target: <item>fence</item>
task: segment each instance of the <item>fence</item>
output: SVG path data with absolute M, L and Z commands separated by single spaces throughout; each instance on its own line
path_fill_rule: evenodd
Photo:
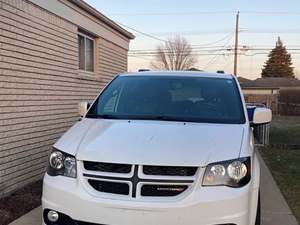
M 279 107 L 279 114 L 282 115 L 296 116 L 300 116 L 300 104 L 295 103 L 281 102 L 280 102 L 278 103 Z
M 281 89 L 280 90 L 279 101 L 278 106 L 279 104 L 279 114 L 282 115 L 300 116 L 300 88 L 283 88 Z
M 278 94 L 267 94 L 263 95 L 257 94 L 245 94 L 244 97 L 246 102 L 251 105 L 263 105 L 271 109 L 273 114 L 277 114 L 278 112 L 278 98 L 279 98 Z
M 270 128 L 270 124 L 265 124 L 267 125 L 262 125 L 254 127 L 253 133 L 255 138 L 255 144 L 258 146 L 262 146 L 269 145 Z

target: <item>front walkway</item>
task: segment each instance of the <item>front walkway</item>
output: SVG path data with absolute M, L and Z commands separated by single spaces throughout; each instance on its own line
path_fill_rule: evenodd
M 260 157 L 261 165 L 261 191 L 262 221 L 262 225 L 298 225 L 296 219 L 293 215 L 283 196 L 278 187 L 264 161 Z
M 42 211 L 41 207 L 38 207 L 27 214 L 14 221 L 13 223 L 9 224 L 10 225 L 42 225 L 42 215 L 41 211 Z
M 265 163 L 260 158 L 261 162 L 261 188 L 262 220 L 262 225 L 298 225 L 298 224 L 295 218 L 292 214 L 290 209 L 281 193 Z M 41 225 L 42 221 L 41 206 L 40 208 L 35 209 L 12 223 L 9 225 Z

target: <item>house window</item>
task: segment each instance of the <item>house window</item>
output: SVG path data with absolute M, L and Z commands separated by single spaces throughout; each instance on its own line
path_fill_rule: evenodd
M 93 72 L 94 72 L 94 39 L 86 35 L 82 34 L 78 34 L 78 43 L 79 61 L 79 69 L 84 71 Z

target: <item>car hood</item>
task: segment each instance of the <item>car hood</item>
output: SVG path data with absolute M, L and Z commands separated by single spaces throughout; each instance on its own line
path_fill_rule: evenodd
M 63 151 L 76 156 L 78 160 L 131 164 L 150 165 L 187 166 L 205 166 L 209 163 L 237 158 L 239 157 L 244 131 L 243 125 L 194 123 L 173 122 L 161 121 L 133 121 L 117 120 L 89 119 L 85 118 L 72 127 L 54 146 Z

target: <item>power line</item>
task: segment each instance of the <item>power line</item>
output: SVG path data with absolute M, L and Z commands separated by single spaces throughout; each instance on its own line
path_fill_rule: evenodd
M 204 70 L 207 68 L 213 63 L 217 60 L 220 55 L 217 55 L 215 56 L 208 62 L 206 66 L 203 67 Z M 233 33 L 232 32 L 231 36 L 226 43 L 225 43 L 223 47 L 227 45 L 231 41 L 233 37 Z
M 231 65 L 232 65 L 232 61 L 233 61 L 231 57 L 228 61 L 227 59 L 227 63 L 226 61 L 225 65 L 223 65 L 223 70 L 226 71 L 230 64 Z
M 132 30 L 137 33 L 158 41 L 165 42 L 165 43 L 169 41 L 168 40 L 162 39 L 155 36 L 151 34 L 138 30 L 137 29 L 132 27 L 119 22 L 116 22 L 120 25 L 127 28 Z M 230 33 L 226 35 L 220 39 L 217 40 L 212 42 L 207 43 L 200 45 L 197 46 L 207 46 L 216 44 L 228 38 L 228 36 L 232 33 Z
M 175 15 L 173 16 L 182 15 L 193 15 L 210 14 L 232 14 L 236 12 L 232 11 L 192 11 L 188 12 L 149 12 L 131 13 L 112 13 L 108 15 L 113 16 L 170 16 Z
M 197 56 L 213 56 L 213 57 L 205 67 L 206 68 L 214 62 L 215 62 L 218 57 L 220 56 L 233 55 L 233 53 L 228 53 L 228 51 L 232 51 L 233 50 L 231 46 L 229 48 L 225 48 L 226 44 L 220 47 L 221 46 L 212 46 L 222 41 L 227 39 L 233 33 L 230 33 L 219 39 L 215 41 L 204 44 L 196 45 L 191 45 L 192 47 L 192 55 Z M 131 57 L 142 58 L 140 59 L 149 60 L 146 58 L 141 57 L 143 56 L 147 57 L 152 57 L 158 53 L 152 50 L 148 50 L 138 49 L 139 50 L 134 50 L 130 51 L 128 56 Z M 151 34 L 143 32 L 122 23 L 119 23 L 120 25 L 132 30 L 140 34 L 158 41 L 165 42 L 167 42 L 167 40 L 159 38 Z M 261 51 L 274 49 L 272 48 L 255 48 L 251 47 L 253 48 L 238 48 L 238 50 L 255 51 L 261 50 Z M 269 52 L 258 52 L 252 54 L 238 53 L 238 55 L 250 56 L 259 55 L 269 54 Z M 300 49 L 295 48 L 286 49 L 289 51 L 296 51 L 300 50 Z M 300 34 L 300 29 L 298 30 L 286 30 L 284 31 L 295 32 L 299 32 Z M 259 31 L 251 31 L 254 32 L 271 32 L 269 31 L 261 30 Z M 223 51 L 223 53 L 202 53 L 205 52 L 221 52 Z M 300 54 L 299 52 L 289 52 L 292 54 Z M 245 30 L 242 32 L 249 32 L 249 30 Z M 230 41 L 232 37 L 228 40 L 228 42 Z M 167 52 L 165 51 L 165 53 L 169 53 Z
M 227 10 L 229 11 L 199 11 L 171 12 L 143 12 L 135 13 L 137 12 L 119 13 L 114 13 L 108 14 L 111 16 L 176 16 L 180 15 L 182 16 L 201 15 L 205 15 L 224 14 L 236 14 L 237 11 L 231 11 Z M 300 15 L 300 11 L 256 11 L 246 10 L 244 11 L 240 11 L 241 14 L 246 14 L 265 15 L 285 15 L 289 16 L 296 15 Z
M 224 46 L 220 46 L 202 47 L 195 47 L 192 44 L 190 49 L 192 49 L 194 51 L 208 52 L 223 51 L 227 50 L 231 50 L 232 46 L 227 46 L 229 47 L 224 48 Z M 129 53 L 137 54 L 140 53 L 156 53 L 157 51 L 157 49 L 133 49 L 128 51 L 130 52 Z M 170 51 L 169 49 L 165 48 L 160 48 L 163 52 L 167 52 Z M 188 51 L 186 50 L 180 50 L 183 51 Z M 243 49 L 242 47 L 241 49 Z
M 223 55 L 221 56 L 226 55 L 233 55 L 233 53 L 225 53 L 227 54 L 223 53 L 191 53 L 191 55 L 200 56 L 208 56 L 219 55 Z M 133 54 L 128 54 L 128 56 L 137 56 L 135 57 L 142 56 L 154 56 L 158 54 L 158 53 L 154 54 L 137 54 L 139 55 Z
M 251 47 L 264 47 L 269 48 L 267 47 L 271 48 L 274 48 L 276 46 L 274 45 L 268 45 L 260 44 L 262 45 L 258 44 L 254 44 L 256 45 L 251 45 Z M 288 47 L 286 46 L 295 47 L 300 47 L 300 45 L 290 45 L 288 44 L 284 46 Z M 249 46 L 247 44 L 241 44 L 239 45 L 240 47 Z
M 264 50 L 270 50 L 274 49 L 274 47 L 272 48 L 250 48 L 245 50 L 247 51 L 251 51 L 251 50 L 255 51 Z M 300 49 L 300 48 L 286 48 L 286 50 L 291 51 L 295 51 L 293 50 L 299 51 Z M 243 48 L 239 49 L 242 50 L 243 50 Z
M 273 34 L 285 33 L 288 34 L 299 34 L 300 32 L 300 28 L 295 28 L 297 29 L 280 29 L 272 30 L 264 29 L 250 30 L 246 30 L 246 29 L 241 32 L 244 34 Z
M 142 56 L 128 55 L 128 57 L 130 57 L 142 59 L 147 61 L 151 60 L 148 58 L 144 58 L 148 56 L 140 57 Z M 152 57 L 152 56 L 151 55 L 151 57 Z
M 259 53 L 247 54 L 243 54 L 244 56 L 248 56 L 263 55 L 267 55 L 270 53 L 268 52 L 257 52 Z M 289 52 L 289 54 L 293 55 L 297 55 L 300 54 L 300 52 Z
M 177 31 L 173 31 L 155 32 L 149 33 L 149 35 L 162 36 L 177 35 L 192 36 L 207 35 L 220 34 L 229 33 L 233 30 L 228 29 L 218 30 L 213 29 L 215 30 L 197 30 Z M 290 29 L 282 29 L 268 30 L 268 28 L 264 28 L 266 29 L 257 29 L 253 30 L 249 29 L 241 29 L 238 31 L 242 34 L 300 34 L 300 28 Z
M 200 35 L 198 34 L 205 35 L 220 34 L 231 33 L 232 31 L 232 29 L 221 29 L 219 30 L 214 29 L 210 30 L 195 30 L 177 31 L 172 31 L 154 32 L 149 33 L 152 35 L 160 36 L 177 35 Z M 242 30 L 241 32 L 243 32 Z
M 233 52 L 227 53 L 229 52 L 217 53 L 207 53 L 193 52 L 189 55 L 198 56 L 227 56 L 234 55 L 234 53 Z M 149 57 L 158 55 L 158 53 L 152 54 L 145 53 L 141 54 L 128 54 L 128 56 L 133 57 L 143 57 L 147 56 Z M 246 53 L 238 53 L 238 55 L 242 55 L 249 56 L 254 55 L 265 54 L 267 55 L 271 52 L 257 52 L 255 53 L 248 54 Z M 290 52 L 288 53 L 293 55 L 296 54 L 300 54 L 300 52 Z M 164 54 L 168 54 L 167 52 Z M 185 53 L 180 53 L 183 54 Z
M 200 45 L 198 45 L 199 47 L 204 46 L 208 46 L 216 44 L 224 40 L 225 40 L 232 35 L 232 32 L 229 33 L 229 34 L 218 40 L 208 43 Z
M 220 55 L 215 55 L 215 56 L 211 58 L 211 60 L 201 69 L 205 70 L 212 64 L 215 62 Z
M 247 33 L 262 33 L 260 34 L 269 33 L 273 33 L 275 34 L 287 32 L 285 33 L 300 33 L 300 28 L 298 29 L 285 29 L 284 31 L 280 30 L 280 29 L 276 31 L 266 30 L 265 29 L 263 30 L 240 30 L 240 32 Z M 163 42 L 168 42 L 168 40 L 163 39 L 153 35 L 149 33 L 144 32 L 132 27 L 119 22 L 118 22 L 120 25 L 132 30 L 139 34 L 140 34 L 152 39 Z M 216 44 L 228 38 L 228 36 L 230 36 L 232 31 L 229 31 L 231 32 L 220 39 L 219 39 L 215 41 L 203 44 L 197 45 L 191 45 L 195 47 L 197 46 L 200 48 L 202 47 L 207 48 L 212 45 Z M 195 32 L 200 32 L 200 31 L 191 31 L 189 32 L 193 32 L 196 34 Z
M 300 12 L 298 11 L 243 11 L 240 13 L 247 14 L 264 14 L 269 15 L 267 14 L 276 15 L 300 15 Z
M 167 40 L 162 39 L 152 35 L 148 33 L 143 32 L 129 26 L 119 22 L 117 22 L 118 24 L 122 26 L 132 30 L 138 33 L 153 39 L 164 42 L 167 42 Z
M 211 46 L 210 47 L 208 42 L 207 44 L 197 45 L 190 45 L 191 47 L 191 49 L 195 50 L 212 51 L 228 50 L 228 48 L 229 48 L 230 50 L 231 46 L 227 46 L 229 47 L 224 49 L 224 45 L 216 46 L 217 45 Z M 157 49 L 132 49 L 128 51 L 131 53 L 148 52 L 157 52 Z M 165 48 L 161 48 L 161 50 L 167 50 L 165 51 L 169 50 Z M 229 37 L 227 36 L 225 37 L 227 37 L 226 39 Z M 217 42 L 213 42 L 211 43 L 215 43 Z M 222 40 L 224 40 L 223 37 Z M 245 47 L 243 46 L 242 46 L 240 47 Z M 219 41 L 221 41 L 220 39 Z M 205 46 L 206 45 L 208 46 Z
M 134 31 L 140 34 L 153 39 L 156 40 L 163 42 L 168 42 L 168 40 L 162 39 L 155 36 L 151 34 L 143 32 L 144 31 L 140 31 L 135 28 L 132 27 L 119 22 L 117 22 L 118 24 Z M 227 39 L 231 34 L 232 33 L 230 33 L 226 35 L 220 39 L 219 39 L 215 41 L 203 44 L 197 45 L 199 47 L 210 46 L 218 43 L 222 41 Z
M 200 44 L 200 46 L 198 45 L 191 45 L 191 48 L 195 50 L 202 50 L 213 51 L 217 49 L 220 49 L 224 46 L 209 46 L 205 47 L 204 45 L 202 48 Z M 128 51 L 134 53 L 143 52 L 155 52 L 158 50 L 153 48 L 151 49 L 132 49 Z M 169 49 L 163 48 L 160 50 L 167 50 Z
M 190 51 L 191 49 L 194 52 L 210 52 L 227 51 L 232 51 L 232 49 L 231 47 L 229 48 L 210 49 L 203 49 L 193 48 L 192 46 L 192 48 L 181 50 L 177 50 L 176 52 L 182 53 L 186 53 Z M 156 54 L 159 52 L 156 50 L 141 50 L 137 51 L 130 51 L 129 54 L 137 55 L 142 54 Z M 174 51 L 167 49 L 160 49 L 159 53 L 160 52 L 165 53 L 171 53 Z
M 166 32 L 162 34 L 160 34 L 156 33 L 155 36 L 172 36 L 176 35 L 187 36 L 201 36 L 205 35 L 222 34 L 226 33 L 228 32 L 218 31 L 206 32 L 202 31 L 196 32 L 197 31 L 193 32 Z M 300 29 L 298 30 L 290 30 L 280 31 L 282 30 L 274 31 L 240 31 L 241 35 L 250 34 L 258 35 L 263 34 L 261 35 L 268 34 L 272 35 L 289 34 L 300 34 Z M 135 36 L 139 36 L 138 34 Z
M 235 54 L 232 52 L 230 53 L 191 53 L 191 55 L 196 56 L 231 56 Z M 248 56 L 263 55 L 267 55 L 270 53 L 268 52 L 259 52 L 250 54 L 244 53 L 238 53 L 239 56 Z M 146 57 L 155 56 L 155 54 L 144 54 L 138 55 L 130 54 L 127 56 L 132 57 L 137 57 L 135 58 L 142 57 Z M 294 55 L 300 55 L 300 52 L 289 52 L 289 54 Z
M 200 53 L 219 52 L 229 52 L 234 51 L 234 48 L 230 47 L 231 48 L 225 48 L 223 47 L 225 46 L 220 46 L 224 48 L 213 49 L 206 49 L 208 50 L 202 49 L 192 48 L 188 50 L 184 50 L 178 51 L 178 52 L 183 54 L 191 50 L 192 50 L 193 53 Z M 155 50 L 150 50 L 152 51 L 144 50 L 140 50 L 136 52 L 129 52 L 129 54 L 134 55 L 156 55 L 159 53 Z M 238 48 L 237 50 L 241 52 L 258 51 L 270 51 L 274 48 L 254 48 L 248 47 L 250 48 Z M 300 48 L 286 48 L 287 51 L 300 51 Z M 164 50 L 160 52 L 165 53 L 171 53 L 173 52 L 166 49 L 164 49 Z

